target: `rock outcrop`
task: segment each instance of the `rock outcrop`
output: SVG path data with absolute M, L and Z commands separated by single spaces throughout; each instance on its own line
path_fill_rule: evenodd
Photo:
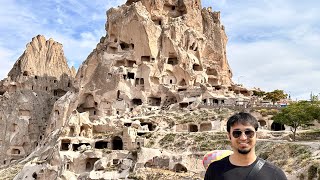
M 50 77 L 54 77 L 59 80 L 63 75 L 67 75 L 71 77 L 76 75 L 75 69 L 71 70 L 67 65 L 67 61 L 64 55 L 63 48 L 62 44 L 56 42 L 52 39 L 46 40 L 44 36 L 39 35 L 34 37 L 31 42 L 26 45 L 26 50 L 19 58 L 11 70 L 8 75 L 12 81 L 17 81 L 23 77 L 34 76 L 46 77 L 46 76 Z
M 40 179 L 111 179 L 128 178 L 130 173 L 154 169 L 164 169 L 171 172 L 189 174 L 191 169 L 199 179 L 204 170 L 201 164 L 203 152 L 192 145 L 176 152 L 161 143 L 173 143 L 174 139 L 190 132 L 223 130 L 225 117 L 215 114 L 202 118 L 198 113 L 192 121 L 177 116 L 163 115 L 172 112 L 168 110 L 194 109 L 201 106 L 211 106 L 215 105 L 232 106 L 241 98 L 248 101 L 251 92 L 245 88 L 237 86 L 231 81 L 232 73 L 227 61 L 226 52 L 227 37 L 220 21 L 220 12 L 211 12 L 211 8 L 202 8 L 199 0 L 181 0 L 177 1 L 145 0 L 138 1 L 128 0 L 125 5 L 107 10 L 106 36 L 101 38 L 96 47 L 80 67 L 73 83 L 72 79 L 73 73 L 66 65 L 65 59 L 59 50 L 63 46 L 50 40 L 46 42 L 41 36 L 34 39 L 27 47 L 27 52 L 21 57 L 10 72 L 1 89 L 3 97 L 14 97 L 22 103 L 35 101 L 28 95 L 45 93 L 44 98 L 35 98 L 39 101 L 32 106 L 12 105 L 10 110 L 20 106 L 20 117 L 5 118 L 7 123 L 19 121 L 21 125 L 13 126 L 13 132 L 5 135 L 7 139 L 2 150 L 17 152 L 27 149 L 23 146 L 27 138 L 21 141 L 16 141 L 35 127 L 42 130 L 29 141 L 38 149 L 24 160 L 29 162 L 15 179 L 35 178 Z M 21 132 L 17 129 L 25 129 L 31 121 L 40 122 L 39 117 L 43 118 L 41 125 L 37 124 Z M 35 107 L 49 107 L 40 114 Z M 59 95 L 47 104 L 48 98 Z M 55 84 L 43 86 L 44 82 Z M 154 134 L 158 135 L 153 139 L 149 138 Z M 14 157 L 11 152 L 9 162 Z M 30 154 L 28 150 L 24 155 Z M 38 63 L 40 68 L 35 67 Z
M 39 143 L 44 137 L 44 133 L 47 128 L 49 116 L 52 110 L 53 105 L 57 99 L 73 88 L 74 70 L 70 70 L 63 54 L 62 45 L 52 40 L 47 40 L 42 36 L 38 35 L 37 37 L 33 38 L 31 42 L 27 44 L 27 48 L 23 54 L 14 65 L 13 69 L 9 72 L 8 77 L 0 82 L 0 159 L 1 165 L 6 165 L 25 157 L 35 150 Z

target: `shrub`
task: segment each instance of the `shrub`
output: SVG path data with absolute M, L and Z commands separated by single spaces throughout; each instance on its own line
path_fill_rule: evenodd
M 318 165 L 313 164 L 313 165 L 310 166 L 308 170 L 308 180 L 313 180 L 317 175 Z

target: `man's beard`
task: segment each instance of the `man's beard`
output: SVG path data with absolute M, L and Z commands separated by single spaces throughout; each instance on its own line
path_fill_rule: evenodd
M 250 149 L 245 150 L 247 149 L 240 150 L 242 149 L 238 149 L 238 152 L 241 154 L 247 154 L 252 150 Z

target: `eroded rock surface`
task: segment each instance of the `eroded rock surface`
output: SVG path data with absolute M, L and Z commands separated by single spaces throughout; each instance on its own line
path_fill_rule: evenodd
M 2 103 L 0 114 L 2 127 L 1 159 L 9 164 L 28 155 L 22 162 L 27 163 L 15 179 L 169 179 L 202 179 L 205 171 L 202 165 L 203 155 L 210 150 L 230 148 L 225 133 L 227 117 L 239 110 L 240 105 L 244 108 L 252 102 L 252 92 L 244 87 L 235 84 L 231 81 L 232 73 L 227 61 L 226 52 L 227 37 L 218 12 L 212 12 L 210 8 L 202 8 L 199 0 L 128 0 L 125 4 L 107 11 L 106 36 L 102 37 L 96 47 L 80 67 L 73 83 L 74 70 L 70 70 L 63 55 L 62 45 L 52 40 L 47 41 L 41 36 L 37 36 L 27 46 L 27 50 L 19 59 L 5 80 L 1 81 L 0 96 Z M 270 117 L 257 113 L 252 113 L 258 120 L 263 129 L 270 128 L 272 122 Z M 258 135 L 264 138 L 278 136 L 262 130 Z
M 74 76 L 74 70 L 70 70 L 63 54 L 62 45 L 52 39 L 46 40 L 43 36 L 39 35 L 32 39 L 32 41 L 28 43 L 25 51 L 17 61 L 14 66 L 5 79 L 0 82 L 0 137 L 0 153 L 1 165 L 5 165 L 27 156 L 35 149 L 43 138 L 48 125 L 48 121 L 53 105 L 57 99 L 64 95 L 67 91 L 71 90 Z

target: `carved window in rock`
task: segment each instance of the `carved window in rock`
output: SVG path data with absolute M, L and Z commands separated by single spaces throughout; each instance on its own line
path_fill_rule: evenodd
M 73 151 L 78 151 L 79 149 L 82 145 L 88 146 L 91 144 L 87 143 L 80 143 L 78 144 L 72 144 Z
M 148 97 L 148 104 L 152 106 L 160 106 L 161 104 L 161 98 L 159 97 L 160 98 L 156 97 Z
M 117 93 L 117 100 L 122 100 L 120 97 L 120 90 L 118 90 Z
M 150 62 L 150 56 L 141 56 L 141 61 L 146 62 Z
M 18 130 L 18 125 L 15 123 L 13 123 L 12 126 L 12 132 L 17 132 Z
M 66 165 L 66 169 L 69 170 L 70 170 L 70 165 L 69 161 Z
M 174 18 L 182 16 L 187 13 L 187 11 L 185 5 L 181 2 L 179 0 L 177 4 L 164 4 L 164 7 L 163 8 L 165 12 L 167 12 L 170 17 Z
M 90 171 L 93 170 L 93 164 L 92 166 L 91 162 L 87 162 L 86 165 L 86 171 Z
M 61 89 L 56 89 L 52 92 L 54 92 L 54 96 L 61 97 L 63 96 L 68 92 Z
M 23 76 L 29 76 L 29 72 L 28 71 L 24 71 L 23 74 Z
M 11 151 L 11 154 L 16 155 L 18 155 L 22 152 L 18 149 L 13 148 Z
M 142 105 L 142 101 L 143 100 L 139 99 L 136 98 L 132 100 L 133 105 Z
M 271 130 L 276 131 L 280 131 L 285 130 L 285 128 L 284 124 L 273 122 L 271 125 Z
M 130 127 L 132 123 L 124 123 L 124 126 L 129 127 Z
M 116 67 L 125 66 L 125 60 L 117 60 L 115 65 Z
M 162 23 L 162 20 L 160 19 L 157 19 L 153 20 L 153 21 L 155 25 L 160 25 L 161 27 Z
M 193 70 L 196 71 L 202 71 L 202 69 L 200 65 L 198 64 L 193 64 Z
M 217 90 L 221 90 L 223 88 L 219 85 L 217 85 L 212 87 L 216 88 L 214 89 Z M 238 91 L 238 93 L 239 93 L 239 92 Z
M 262 125 L 262 127 L 267 125 L 265 120 L 259 120 L 258 122 L 261 127 Z
M 32 175 L 33 178 L 36 179 L 37 179 L 37 175 L 38 176 L 36 172 L 35 171 Z
M 191 50 L 197 51 L 198 47 L 197 49 L 196 44 L 194 41 L 191 46 L 188 48 Z
M 132 50 L 134 49 L 134 44 L 130 44 L 123 42 L 121 42 L 120 45 L 121 49 L 125 51 Z
M 194 124 L 189 124 L 189 129 L 188 127 L 189 132 L 198 132 L 198 126 Z
M 184 103 L 179 103 L 179 107 L 182 108 L 187 108 L 189 104 L 186 102 Z
M 140 85 L 144 85 L 144 78 L 136 78 L 135 81 L 135 86 Z
M 71 145 L 71 140 L 67 139 L 63 139 L 62 141 L 61 139 L 61 145 L 60 150 L 63 151 L 68 151 L 69 149 L 70 143 Z
M 156 125 L 155 125 L 150 122 L 141 122 L 141 124 L 140 122 L 141 126 L 143 126 L 147 125 L 148 126 L 148 130 L 151 131 L 153 131 L 155 129 Z
M 140 78 L 140 85 L 144 85 L 144 78 Z
M 115 150 L 123 150 L 123 143 L 122 139 L 118 136 L 117 136 L 113 138 L 112 141 L 112 149 Z
M 186 167 L 179 163 L 178 163 L 173 167 L 173 171 L 176 172 L 180 173 L 185 172 L 187 172 L 188 171 Z
M 108 148 L 108 142 L 106 141 L 99 141 L 95 142 L 95 148 L 98 149 L 104 149 Z
M 130 72 L 127 73 L 128 79 L 134 79 L 135 74 Z
M 178 64 L 178 60 L 177 57 L 169 57 L 167 63 L 173 65 L 177 65 Z
M 126 60 L 126 67 L 133 67 L 134 65 L 135 63 L 136 65 L 136 61 L 130 60 Z
M 75 131 L 75 127 L 74 126 L 70 126 L 69 136 L 71 137 L 74 136 Z

